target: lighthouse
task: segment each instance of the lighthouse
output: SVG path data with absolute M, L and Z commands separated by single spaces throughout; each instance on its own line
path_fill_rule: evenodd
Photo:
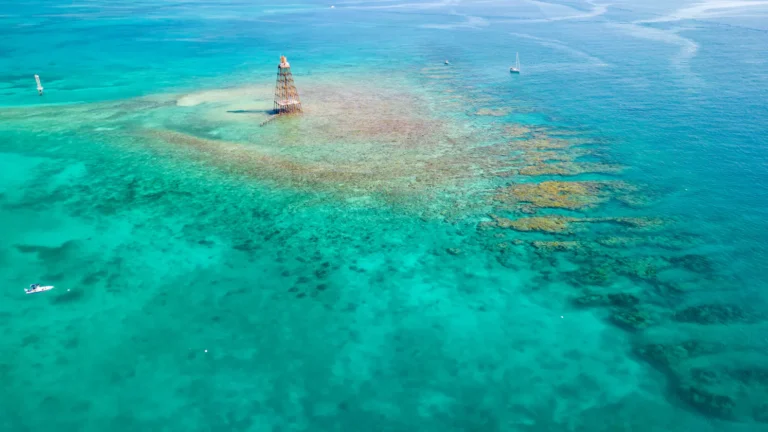
M 274 105 L 274 109 L 277 114 L 287 114 L 302 113 L 301 103 L 298 92 L 295 86 L 289 62 L 285 56 L 281 56 L 278 68 L 277 79 L 275 91 Z

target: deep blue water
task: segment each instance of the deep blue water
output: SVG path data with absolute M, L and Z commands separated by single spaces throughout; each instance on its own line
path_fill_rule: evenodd
M 682 2 L 605 5 L 582 1 L 398 2 L 291 3 L 174 1 L 0 2 L 0 346 L 0 428 L 7 431 L 200 430 L 297 431 L 375 430 L 538 431 L 768 431 L 768 310 L 765 268 L 768 239 L 768 68 L 768 5 Z M 306 113 L 259 127 L 270 107 L 278 56 L 288 55 Z M 519 222 L 534 217 L 567 225 L 553 229 L 509 227 L 497 217 Z M 21 289 L 34 281 L 57 286 L 45 294 L 25 295 Z M 575 172 L 527 174 L 524 167 L 570 169 Z M 518 51 L 524 72 L 508 74 Z M 36 94 L 33 75 L 40 74 L 46 94 Z M 525 200 L 519 185 L 537 185 Z

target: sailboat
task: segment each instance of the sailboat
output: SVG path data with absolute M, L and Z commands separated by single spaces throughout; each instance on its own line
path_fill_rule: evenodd
M 44 89 L 42 85 L 40 80 L 39 75 L 35 74 L 34 76 L 37 86 L 37 90 L 40 96 L 41 95 L 42 97 Z
M 519 53 L 516 53 L 516 62 L 514 67 L 510 67 L 510 73 L 515 73 L 519 74 L 521 70 L 520 68 Z

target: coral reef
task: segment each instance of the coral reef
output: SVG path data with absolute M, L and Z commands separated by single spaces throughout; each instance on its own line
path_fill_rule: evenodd
M 306 79 L 306 115 L 299 119 L 282 119 L 263 129 L 247 129 L 258 114 L 234 114 L 237 103 L 227 101 L 241 89 L 192 94 L 156 103 L 137 101 L 122 104 L 124 110 L 168 110 L 167 119 L 143 123 L 133 119 L 116 132 L 128 146 L 144 145 L 163 154 L 178 155 L 232 173 L 299 191 L 324 192 L 343 203 L 367 203 L 372 195 L 447 221 L 449 243 L 429 246 L 435 262 L 442 259 L 459 268 L 464 258 L 493 261 L 506 268 L 539 271 L 531 280 L 564 286 L 573 281 L 581 295 L 572 301 L 579 307 L 602 307 L 615 325 L 638 332 L 671 315 L 671 328 L 702 332 L 720 330 L 678 324 L 682 322 L 709 325 L 755 322 L 756 318 L 736 305 L 708 304 L 688 307 L 674 313 L 659 308 L 681 301 L 657 287 L 695 285 L 701 281 L 686 273 L 684 282 L 664 280 L 664 271 L 674 266 L 707 276 L 715 270 L 707 257 L 680 251 L 672 258 L 647 257 L 659 248 L 684 249 L 692 243 L 683 236 L 645 233 L 666 226 L 668 220 L 652 217 L 621 217 L 565 212 L 589 210 L 612 199 L 632 208 L 646 206 L 650 199 L 632 185 L 619 181 L 536 181 L 515 176 L 571 176 L 585 174 L 618 174 L 622 167 L 603 162 L 599 141 L 563 138 L 569 134 L 535 126 L 499 125 L 498 119 L 475 119 L 488 126 L 486 130 L 452 123 L 451 116 L 431 112 L 428 101 L 401 88 L 381 88 L 365 83 L 316 83 Z M 718 360 L 709 366 L 710 357 L 720 356 L 723 346 L 690 340 L 681 343 L 645 344 L 636 350 L 641 356 L 665 370 L 679 396 L 693 407 L 713 416 L 742 419 L 748 411 L 757 421 L 768 421 L 768 404 L 746 404 L 739 392 L 759 395 L 768 384 L 768 370 Z M 319 292 L 327 296 L 335 294 L 334 265 L 310 254 L 298 254 L 304 274 L 285 268 L 281 276 L 296 279 L 290 295 L 309 301 Z M 115 193 L 103 188 L 101 210 L 169 200 L 176 191 L 174 184 L 143 191 L 132 186 Z M 231 254 L 262 256 L 262 244 L 281 232 L 271 226 L 255 239 L 233 242 Z M 52 260 L 70 253 L 77 244 L 61 248 L 18 244 L 14 252 Z M 505 216 L 490 215 L 491 220 L 479 223 L 476 238 L 455 233 L 489 210 Z M 423 69 L 426 80 L 447 80 L 452 76 L 445 68 Z M 111 272 L 99 271 L 88 273 L 82 283 L 95 286 Z M 482 108 L 473 114 L 480 116 L 505 116 L 510 109 Z M 465 114 L 467 97 L 449 97 L 461 114 Z M 236 218 L 249 227 L 258 217 L 246 220 L 247 210 L 236 209 Z M 350 272 L 372 274 L 368 265 L 348 265 Z M 500 187 L 500 176 L 527 182 Z M 312 243 L 329 236 L 315 236 L 286 244 Z M 485 254 L 475 253 L 477 242 L 487 241 Z M 619 250 L 639 246 L 654 248 L 653 252 Z M 211 248 L 216 243 L 203 238 L 197 245 Z M 403 112 L 403 106 L 425 107 L 415 112 Z M 60 297 L 59 302 L 78 300 L 75 294 Z M 657 329 L 633 336 L 648 339 Z M 566 236 L 579 232 L 578 241 Z M 394 237 L 377 232 L 384 240 Z M 256 203 L 254 198 L 238 201 Z

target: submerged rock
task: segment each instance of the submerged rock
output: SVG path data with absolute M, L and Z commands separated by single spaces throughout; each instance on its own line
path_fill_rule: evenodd
M 512 110 L 509 108 L 482 108 L 477 110 L 474 115 L 479 116 L 488 116 L 499 117 L 508 115 Z
M 692 254 L 682 255 L 684 256 L 670 258 L 670 263 L 677 265 L 696 273 L 710 273 L 712 270 L 712 266 L 710 261 L 706 256 Z
M 534 165 L 527 166 L 519 170 L 520 175 L 531 176 L 573 176 L 588 173 L 594 173 L 615 174 L 620 172 L 622 168 L 618 165 L 596 162 L 581 162 L 566 161 L 562 162 L 540 162 Z
M 511 253 L 507 250 L 503 250 L 496 258 L 497 262 L 503 266 L 507 268 L 514 269 L 518 269 L 521 258 L 517 254 Z
M 627 293 L 617 293 L 615 294 L 609 294 L 608 298 L 611 304 L 615 306 L 627 307 L 636 305 L 641 301 L 637 297 L 631 294 Z
M 758 421 L 762 422 L 768 420 L 765 415 L 766 401 L 768 394 L 768 366 L 768 359 L 760 351 L 746 350 L 738 355 L 733 355 L 732 347 L 724 343 L 712 343 L 693 340 L 683 342 L 663 344 L 652 344 L 644 345 L 636 349 L 637 354 L 657 367 L 667 375 L 676 393 L 683 401 L 703 414 L 713 417 L 744 422 Z
M 768 386 L 768 368 L 738 368 L 729 372 L 731 376 L 746 384 L 759 384 Z
M 579 305 L 584 306 L 596 306 L 607 305 L 606 296 L 597 294 L 592 295 L 586 295 L 575 299 L 574 302 Z
M 674 319 L 681 322 L 686 322 L 706 325 L 711 324 L 725 324 L 737 322 L 749 321 L 749 315 L 742 310 L 739 306 L 734 305 L 712 304 L 706 305 L 702 305 L 690 307 L 678 312 L 674 315 Z
M 534 241 L 530 244 L 538 250 L 547 251 L 572 251 L 580 249 L 582 246 L 580 242 L 576 241 Z
M 495 201 L 503 203 L 526 203 L 535 207 L 577 209 L 592 207 L 606 199 L 606 182 L 582 182 L 547 181 L 540 183 L 526 183 L 514 184 L 500 190 L 494 198 Z
M 753 418 L 759 422 L 768 423 L 768 402 L 755 407 L 753 410 Z
M 488 227 L 509 228 L 522 232 L 534 231 L 552 233 L 567 233 L 569 228 L 569 222 L 573 219 L 561 216 L 532 217 L 520 218 L 514 220 L 493 215 L 489 216 L 494 220 L 491 222 L 485 222 L 481 223 L 480 228 Z
M 507 134 L 511 137 L 518 138 L 527 135 L 531 133 L 531 129 L 528 127 L 520 125 L 510 125 L 505 127 Z
M 647 312 L 635 309 L 636 310 L 629 310 L 619 311 L 613 314 L 611 318 L 613 322 L 622 327 L 631 330 L 641 330 L 651 326 L 651 317 Z
M 455 256 L 459 255 L 463 252 L 462 251 L 460 248 L 447 248 L 446 251 L 449 254 Z
M 612 279 L 614 275 L 609 266 L 605 265 L 600 265 L 596 266 L 586 266 L 573 273 L 573 279 L 575 283 L 582 285 L 594 286 L 595 285 L 601 286 L 608 285 Z
M 735 403 L 732 397 L 718 394 L 693 386 L 683 385 L 677 391 L 683 399 L 691 405 L 703 413 L 717 417 L 730 419 L 733 418 Z
M 637 305 L 640 301 L 635 295 L 627 293 L 617 293 L 605 295 L 599 294 L 586 295 L 575 299 L 575 303 L 582 306 L 605 306 L 630 307 Z
M 693 368 L 690 370 L 691 378 L 698 383 L 707 385 L 716 384 L 719 378 L 719 374 L 715 370 L 711 369 L 703 368 Z
M 723 347 L 719 344 L 708 343 L 692 340 L 671 344 L 650 344 L 639 347 L 635 350 L 640 356 L 652 363 L 667 368 L 672 367 L 689 358 L 695 357 L 720 351 Z
M 683 346 L 677 345 L 651 344 L 637 349 L 638 354 L 651 362 L 660 366 L 667 367 L 678 364 L 681 361 L 689 357 L 689 353 Z

